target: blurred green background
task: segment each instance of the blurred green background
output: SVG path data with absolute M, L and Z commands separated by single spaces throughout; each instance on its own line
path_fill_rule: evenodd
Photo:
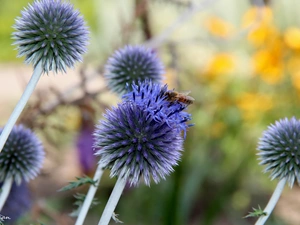
M 262 174 L 263 167 L 258 165 L 256 146 L 261 133 L 271 123 L 281 118 L 295 116 L 299 118 L 300 76 L 300 18 L 298 14 L 300 2 L 295 0 L 275 1 L 253 1 L 213 0 L 209 1 L 167 0 L 106 1 L 94 0 L 70 0 L 84 15 L 91 32 L 91 42 L 83 64 L 77 66 L 74 76 L 80 77 L 79 70 L 88 68 L 99 73 L 95 86 L 105 86 L 102 76 L 102 69 L 108 57 L 118 48 L 128 44 L 147 44 L 155 49 L 165 65 L 166 73 L 166 84 L 179 91 L 191 91 L 190 95 L 196 99 L 194 104 L 189 107 L 195 126 L 189 129 L 181 162 L 170 177 L 156 185 L 153 183 L 150 188 L 143 185 L 137 188 L 126 188 L 115 211 L 124 223 L 130 225 L 226 225 L 232 224 L 243 225 L 254 224 L 257 218 L 244 218 L 252 208 L 264 208 L 277 182 L 269 180 L 268 174 Z M 58 104 L 51 115 L 40 119 L 47 120 L 51 127 L 30 124 L 45 141 L 47 157 L 42 175 L 30 184 L 34 198 L 39 204 L 21 218 L 16 224 L 35 224 L 39 221 L 45 224 L 75 224 L 68 214 L 72 212 L 75 192 L 86 193 L 88 187 L 65 193 L 58 193 L 57 190 L 82 173 L 77 161 L 75 141 L 81 119 L 79 104 Z M 22 64 L 23 59 L 17 59 L 11 37 L 15 17 L 20 16 L 20 11 L 31 1 L 21 0 L 15 1 L 1 0 L 0 15 L 0 67 L 12 73 L 18 68 L 24 68 L 24 76 L 29 77 L 31 72 L 30 67 Z M 267 225 L 300 224 L 300 200 L 299 189 L 296 185 L 292 190 L 287 187 Z M 106 172 L 97 194 L 100 204 L 90 210 L 85 224 L 97 224 L 103 209 L 115 182 Z M 98 98 L 102 105 L 95 105 L 95 120 L 100 119 L 105 108 L 117 103 L 119 99 L 110 92 L 100 92 Z M 74 78 L 68 74 L 63 77 L 67 89 Z M 0 73 L 1 86 L 5 86 L 6 73 Z M 1 122 L 5 122 L 8 115 L 2 113 Z M 1 96 L 2 101 L 8 101 L 10 95 Z M 57 131 L 57 124 L 65 128 Z M 38 94 L 31 103 L 37 102 Z M 63 171 L 64 177 L 57 171 Z

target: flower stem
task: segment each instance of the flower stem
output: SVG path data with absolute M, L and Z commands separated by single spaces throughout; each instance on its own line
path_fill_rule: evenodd
M 97 189 L 100 182 L 101 176 L 102 178 L 103 170 L 102 168 L 99 164 L 98 166 L 94 176 L 93 180 L 96 181 L 95 185 L 91 185 L 86 196 L 82 206 L 81 207 L 80 212 L 77 218 L 75 225 L 82 225 L 87 214 L 89 208 L 93 199 Z
M 5 180 L 3 184 L 1 193 L 0 198 L 0 211 L 1 211 L 7 199 L 7 198 L 9 195 L 12 185 L 13 181 L 13 177 L 10 177 L 6 179 Z
M 24 108 L 28 100 L 36 86 L 39 79 L 41 75 L 43 70 L 42 71 L 41 61 L 35 68 L 33 74 L 24 91 L 21 97 L 12 113 L 5 126 L 0 136 L 0 152 L 1 152 L 10 133 L 17 120 Z
M 263 225 L 269 217 L 278 201 L 286 183 L 287 179 L 288 178 L 282 178 L 278 183 L 267 205 L 264 210 L 264 211 L 266 214 L 266 216 L 261 216 L 257 221 L 255 224 L 256 225 Z
M 118 202 L 125 186 L 126 185 L 126 181 L 124 178 L 120 177 L 119 177 L 116 183 L 108 201 L 102 215 L 98 225 L 108 225 L 113 213 Z

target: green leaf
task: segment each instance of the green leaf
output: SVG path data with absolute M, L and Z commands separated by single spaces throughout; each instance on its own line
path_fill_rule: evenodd
M 69 184 L 62 188 L 58 190 L 59 192 L 64 191 L 70 190 L 86 184 L 96 185 L 97 180 L 95 181 L 91 178 L 87 176 L 83 176 L 85 177 L 76 177 L 77 181 L 73 181 L 69 182 Z
M 268 214 L 262 210 L 258 204 L 258 209 L 252 208 L 253 210 L 253 212 L 248 212 L 250 213 L 243 218 L 254 217 L 258 217 L 265 216 Z

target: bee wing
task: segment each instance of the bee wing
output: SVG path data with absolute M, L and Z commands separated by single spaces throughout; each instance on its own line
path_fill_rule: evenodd
M 187 98 L 192 101 L 194 101 L 196 100 L 192 97 L 188 95 L 192 92 L 190 91 L 184 91 L 179 94 L 186 96 L 186 98 Z
M 187 96 L 191 101 L 195 101 L 195 99 L 193 97 L 189 96 Z
M 192 92 L 190 91 L 184 91 L 180 92 L 180 94 L 188 96 L 186 95 L 188 95 Z

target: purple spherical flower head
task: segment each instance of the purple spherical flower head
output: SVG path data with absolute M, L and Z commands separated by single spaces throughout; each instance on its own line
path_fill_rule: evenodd
M 162 79 L 162 75 L 164 72 L 163 65 L 154 52 L 142 46 L 128 46 L 116 51 L 111 58 L 109 58 L 107 63 L 105 67 L 105 71 L 104 75 L 108 83 L 108 86 L 111 90 L 120 95 L 129 92 L 125 84 L 130 84 L 134 83 L 138 81 L 150 80 L 154 82 L 160 82 Z M 131 86 L 128 87 L 131 88 Z
M 144 110 L 148 111 L 155 120 L 159 121 L 163 121 L 167 123 L 171 127 L 178 130 L 184 132 L 184 137 L 186 136 L 186 132 L 188 127 L 192 126 L 194 124 L 187 124 L 187 121 L 191 120 L 191 115 L 184 111 L 188 105 L 180 102 L 176 101 L 171 102 L 167 100 L 166 93 L 169 91 L 167 85 L 162 86 L 149 80 L 141 82 L 137 82 L 137 84 L 132 84 L 132 91 L 128 93 L 123 95 L 123 100 L 133 102 L 138 105 L 144 108 Z
M 72 67 L 76 61 L 82 61 L 82 54 L 86 52 L 86 48 L 88 41 L 88 30 L 82 17 L 78 11 L 73 9 L 73 6 L 68 2 L 63 2 L 60 0 L 36 0 L 33 4 L 28 6 L 25 10 L 21 12 L 22 16 L 17 18 L 14 27 L 17 31 L 13 33 L 14 44 L 18 46 L 18 57 L 26 56 L 25 63 L 32 63 L 36 67 L 39 62 L 42 62 L 43 71 L 47 73 L 50 71 L 66 71 L 66 67 Z
M 44 151 L 41 142 L 37 137 L 31 130 L 26 128 L 20 125 L 14 127 L 8 138 L 0 155 L 0 182 L 3 182 L 7 177 L 12 177 L 17 184 L 20 184 L 23 180 L 28 181 L 36 177 L 40 170 L 44 159 Z M 0 135 L 2 132 L 1 128 Z
M 29 211 L 32 205 L 32 201 L 31 194 L 26 182 L 22 182 L 19 186 L 15 183 L 13 183 L 8 197 L 1 211 L 1 215 L 9 217 L 9 219 L 5 220 L 5 224 L 12 224 L 16 222 L 22 215 Z M 1 188 L 3 184 L 1 184 L 0 186 Z
M 170 126 L 164 121 L 156 120 L 151 113 L 133 102 L 126 101 L 109 111 L 109 109 L 104 116 L 106 120 L 102 120 L 97 126 L 94 134 L 95 138 L 95 142 L 94 146 L 97 150 L 96 155 L 100 156 L 99 164 L 104 168 L 111 169 L 111 177 L 118 176 L 128 180 L 131 185 L 138 185 L 142 179 L 146 185 L 150 185 L 151 177 L 157 184 L 161 178 L 165 179 L 166 175 L 170 174 L 180 158 L 182 149 L 183 141 L 182 135 L 177 130 Z
M 293 117 L 290 120 L 286 118 L 275 122 L 275 124 L 270 125 L 267 130 L 264 131 L 258 145 L 259 155 L 261 160 L 260 164 L 266 165 L 265 172 L 271 172 L 271 179 L 279 178 L 277 179 L 287 178 L 290 187 L 292 187 L 296 179 L 299 185 L 300 181 L 300 121 Z

